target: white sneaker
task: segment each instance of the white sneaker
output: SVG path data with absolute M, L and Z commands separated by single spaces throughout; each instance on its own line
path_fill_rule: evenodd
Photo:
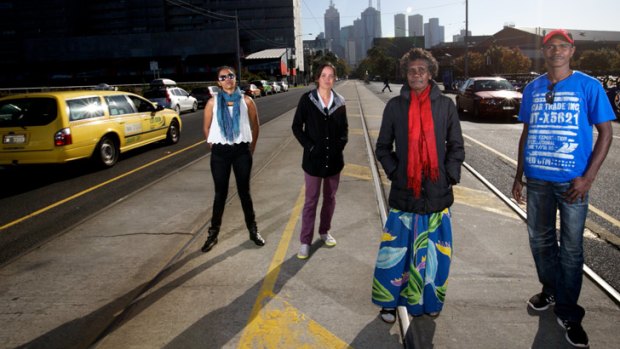
M 329 247 L 333 247 L 336 246 L 337 243 L 335 239 L 328 233 L 326 234 L 321 234 L 320 237 L 324 244 Z
M 301 244 L 299 252 L 296 257 L 303 260 L 308 258 L 309 256 L 310 249 L 310 245 L 306 244 Z

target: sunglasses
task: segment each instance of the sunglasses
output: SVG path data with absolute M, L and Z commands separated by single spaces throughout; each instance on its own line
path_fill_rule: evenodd
M 551 104 L 555 103 L 554 102 L 555 90 L 554 92 L 555 84 L 555 83 L 548 86 L 548 90 L 545 96 L 546 103 Z
M 218 78 L 218 80 L 222 82 L 226 80 L 227 79 L 231 80 L 235 79 L 235 75 L 231 73 L 230 73 L 226 75 L 220 75 Z

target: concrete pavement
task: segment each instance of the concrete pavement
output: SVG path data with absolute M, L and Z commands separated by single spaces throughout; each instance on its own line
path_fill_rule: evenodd
M 381 222 L 361 120 L 364 114 L 374 148 L 384 103 L 359 81 L 343 81 L 336 89 L 346 97 L 350 131 L 332 231 L 339 245 L 329 249 L 317 240 L 312 246 L 310 259 L 298 260 L 300 213 L 303 202 L 303 173 L 301 169 L 301 148 L 290 132 L 293 110 L 262 126 L 255 157 L 252 190 L 258 226 L 268 243 L 261 249 L 248 240 L 239 199 L 233 195 L 227 206 L 219 242 L 209 254 L 200 252 L 210 215 L 213 187 L 206 156 L 66 230 L 64 234 L 0 269 L 0 348 L 80 348 L 85 347 L 108 348 L 402 348 L 399 327 L 387 325 L 377 317 L 378 309 L 370 301 L 372 275 L 381 233 Z M 456 202 L 453 207 L 454 251 L 450 283 L 443 312 L 438 318 L 414 317 L 408 338 L 415 348 L 569 348 L 551 310 L 537 314 L 529 312 L 524 302 L 540 289 L 529 250 L 524 222 L 464 169 L 462 183 L 456 187 Z M 594 348 L 620 348 L 620 309 L 586 278 L 580 301 L 587 311 L 584 325 Z M 381 176 L 386 192 L 390 184 Z

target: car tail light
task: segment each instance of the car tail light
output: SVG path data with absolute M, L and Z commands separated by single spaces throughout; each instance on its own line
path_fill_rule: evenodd
M 166 91 L 166 104 L 169 105 L 171 104 L 170 93 L 167 89 Z
M 70 128 L 64 128 L 55 133 L 54 138 L 54 142 L 55 146 L 63 146 L 72 144 L 72 138 Z

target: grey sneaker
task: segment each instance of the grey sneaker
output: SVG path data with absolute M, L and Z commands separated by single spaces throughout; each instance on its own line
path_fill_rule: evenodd
M 320 237 L 326 246 L 331 247 L 332 247 L 336 246 L 337 243 L 335 239 L 328 233 L 324 234 L 321 234 Z
M 535 295 L 528 300 L 527 304 L 534 310 L 538 311 L 542 311 L 548 309 L 549 307 L 550 306 L 555 304 L 555 299 L 553 295 L 548 295 L 544 293 L 540 293 Z
M 310 249 L 310 245 L 306 244 L 301 244 L 300 249 L 297 255 L 297 258 L 304 260 L 308 258 L 309 256 Z

